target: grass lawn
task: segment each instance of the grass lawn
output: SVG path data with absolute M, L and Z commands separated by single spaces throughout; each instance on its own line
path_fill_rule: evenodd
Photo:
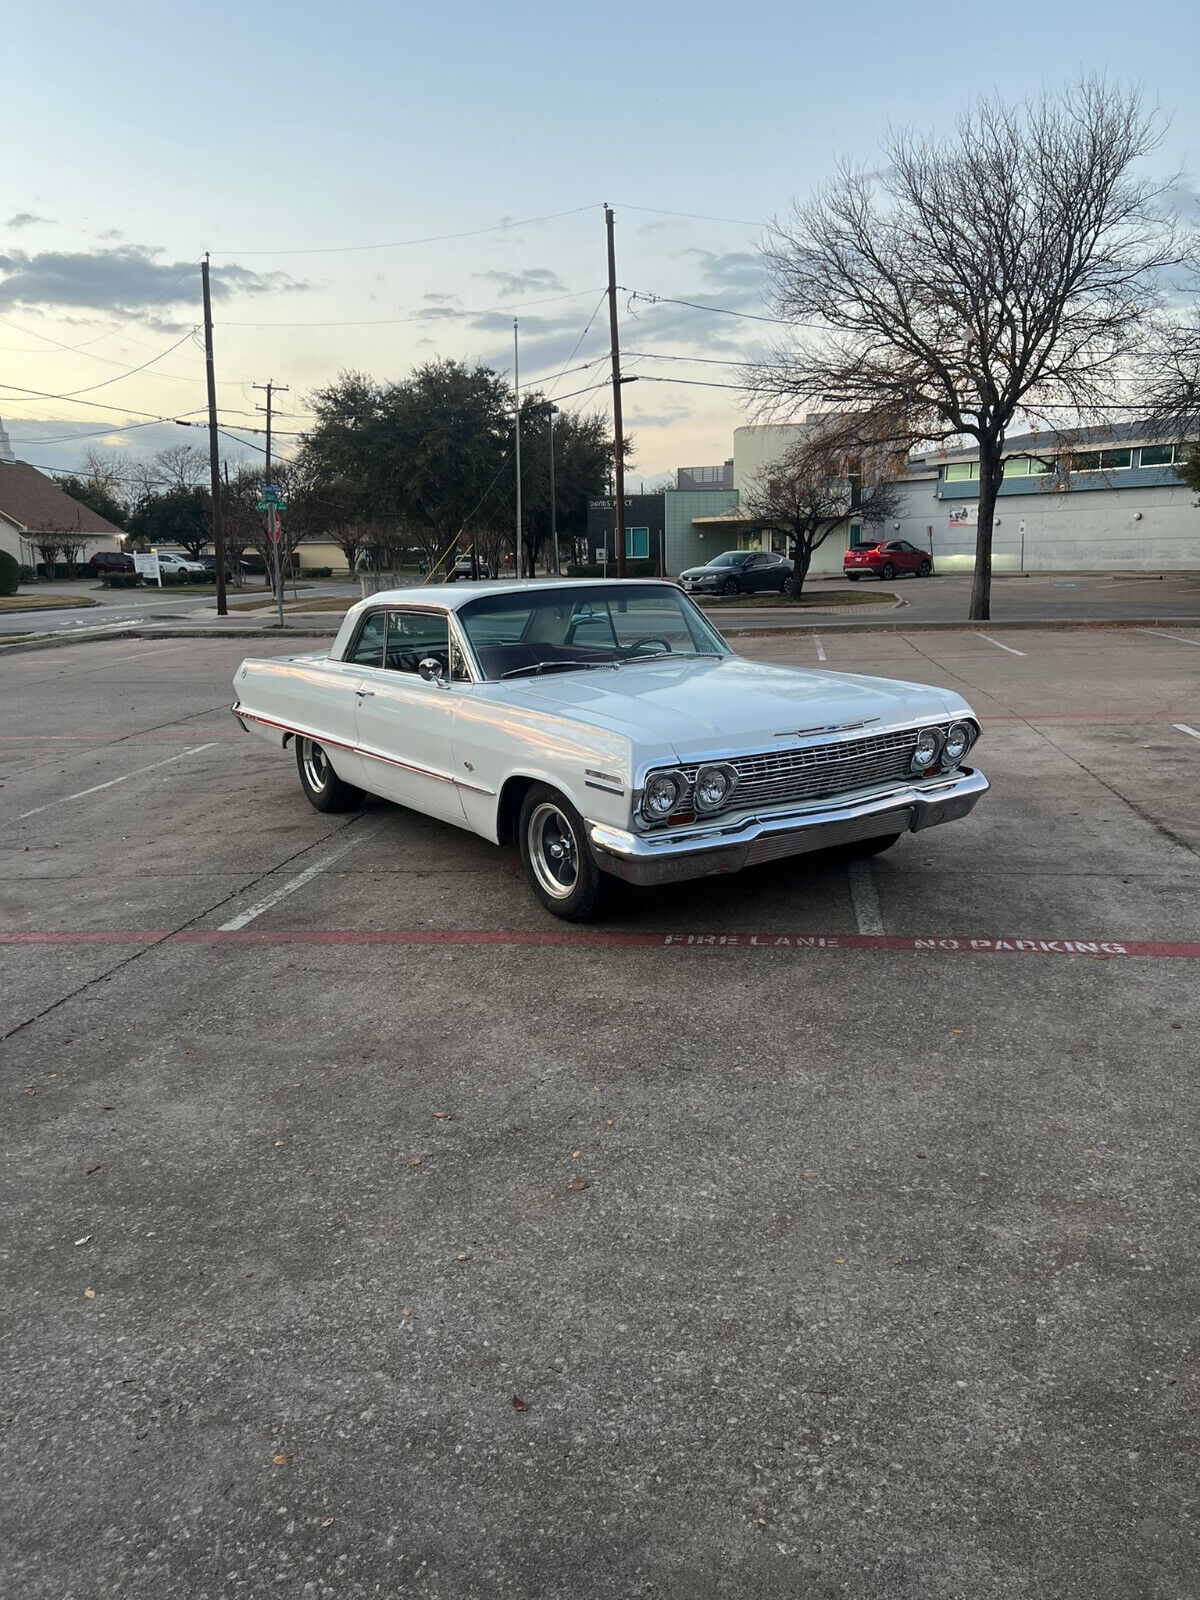
M 727 597 L 719 596 L 690 596 L 703 608 L 751 607 L 790 608 L 810 608 L 851 607 L 895 602 L 897 597 L 890 591 L 874 589 L 867 591 L 836 591 L 825 593 L 805 591 L 797 598 L 776 594 L 739 595 Z
M 0 611 L 6 612 L 29 611 L 44 609 L 56 609 L 97 606 L 98 602 L 93 599 L 76 595 L 69 595 L 61 597 L 46 595 L 18 595 L 0 597 Z

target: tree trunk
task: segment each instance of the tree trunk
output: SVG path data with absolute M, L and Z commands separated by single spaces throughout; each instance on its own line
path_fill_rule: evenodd
M 992 552 L 995 505 L 1003 473 L 1001 440 L 980 441 L 979 486 L 975 567 L 969 610 L 969 620 L 990 620 Z
M 797 540 L 795 546 L 794 567 L 791 591 L 792 598 L 798 599 L 802 593 L 811 563 L 813 551 L 812 545 L 806 540 Z

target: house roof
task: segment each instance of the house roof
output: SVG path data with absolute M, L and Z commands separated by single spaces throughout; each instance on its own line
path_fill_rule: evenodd
M 1038 432 L 1029 432 L 1005 438 L 1004 456 L 1035 453 L 1040 449 L 1051 455 L 1066 441 L 1073 449 L 1096 444 L 1128 445 L 1177 442 L 1152 423 L 1144 419 L 1116 423 L 1085 426 L 1060 432 L 1048 428 Z M 977 444 L 947 450 L 927 449 L 909 459 L 910 475 L 919 475 L 922 469 L 935 471 L 938 466 L 947 462 L 978 460 L 979 448 Z
M 116 536 L 122 531 L 103 517 L 67 494 L 40 471 L 24 461 L 0 462 L 0 515 L 24 532 L 44 532 L 81 533 Z

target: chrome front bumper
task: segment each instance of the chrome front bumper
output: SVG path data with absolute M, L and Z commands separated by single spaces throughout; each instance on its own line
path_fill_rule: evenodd
M 595 822 L 588 825 L 589 837 L 598 867 L 631 883 L 648 886 L 739 870 L 765 861 L 821 850 L 904 831 L 916 831 L 968 815 L 990 786 L 980 771 L 964 769 L 941 780 L 895 785 L 870 795 L 830 801 L 815 807 L 689 828 L 685 832 L 638 834 Z

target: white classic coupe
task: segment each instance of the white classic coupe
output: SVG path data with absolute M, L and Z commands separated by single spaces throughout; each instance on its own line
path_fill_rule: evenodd
M 301 787 L 315 808 L 333 812 L 360 806 L 364 790 L 519 849 L 531 887 L 547 911 L 575 922 L 599 916 L 619 880 L 650 886 L 832 847 L 873 855 L 910 832 L 965 816 L 989 788 L 984 776 L 963 763 L 981 731 L 970 705 L 950 690 L 879 678 L 754 663 L 732 652 L 693 602 L 672 582 L 552 581 L 470 583 L 380 593 L 351 607 L 329 652 L 242 663 L 236 674 L 234 715 L 242 726 L 285 748 L 293 742 Z

